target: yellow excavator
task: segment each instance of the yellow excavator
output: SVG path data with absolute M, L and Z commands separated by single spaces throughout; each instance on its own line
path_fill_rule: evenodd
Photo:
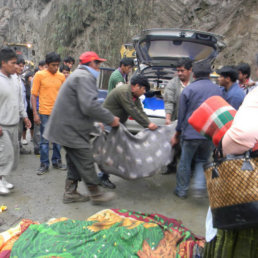
M 120 51 L 121 58 L 130 58 L 135 59 L 136 57 L 136 53 L 132 43 L 126 43 L 122 45 Z
M 9 47 L 15 51 L 17 55 L 22 55 L 25 60 L 26 64 L 26 68 L 28 69 L 32 69 L 34 68 L 34 64 L 33 60 L 35 55 L 35 51 L 31 43 L 5 43 L 6 46 Z

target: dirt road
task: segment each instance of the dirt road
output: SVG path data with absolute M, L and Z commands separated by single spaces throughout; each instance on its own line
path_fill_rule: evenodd
M 190 197 L 188 199 L 182 200 L 173 195 L 173 190 L 175 186 L 175 174 L 165 175 L 158 174 L 152 177 L 133 181 L 127 181 L 115 176 L 111 176 L 111 179 L 118 187 L 114 190 L 117 195 L 117 199 L 103 206 L 92 206 L 89 202 L 83 203 L 63 204 L 62 201 L 66 172 L 51 168 L 47 174 L 40 176 L 36 175 L 35 169 L 39 167 L 39 157 L 32 155 L 21 155 L 18 169 L 7 178 L 16 186 L 12 193 L 8 196 L 0 196 L 0 205 L 7 205 L 8 210 L 0 214 L 0 220 L 2 220 L 2 225 L 0 225 L 0 232 L 4 231 L 15 224 L 23 218 L 36 220 L 42 223 L 51 218 L 65 217 L 83 220 L 95 213 L 103 209 L 112 208 L 121 208 L 151 213 L 159 213 L 172 218 L 178 219 L 183 221 L 184 225 L 199 235 L 204 235 L 205 229 L 205 219 L 208 207 L 208 198 L 196 200 Z M 79 189 L 82 193 L 86 193 L 86 187 L 80 182 Z M 27 147 L 32 149 L 32 145 Z M 64 153 L 62 150 L 62 155 L 64 158 Z

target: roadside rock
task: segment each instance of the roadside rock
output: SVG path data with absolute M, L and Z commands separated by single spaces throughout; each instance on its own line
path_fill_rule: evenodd
M 36 52 L 36 61 L 43 58 L 48 51 L 56 50 L 63 56 L 70 54 L 77 58 L 81 52 L 88 50 L 94 50 L 109 60 L 105 65 L 114 66 L 118 65 L 119 59 L 119 52 L 121 44 L 130 42 L 133 36 L 139 34 L 142 29 L 157 27 L 171 27 L 195 29 L 216 33 L 224 36 L 227 47 L 221 54 L 216 62 L 217 65 L 228 64 L 237 64 L 241 62 L 247 62 L 254 65 L 258 39 L 258 0 L 200 0 L 196 1 L 188 0 L 161 0 L 132 0 L 128 1 L 122 0 L 84 0 L 78 1 L 54 0 L 4 0 L 0 5 L 0 45 L 4 42 L 17 42 L 21 43 L 28 42 L 32 43 Z

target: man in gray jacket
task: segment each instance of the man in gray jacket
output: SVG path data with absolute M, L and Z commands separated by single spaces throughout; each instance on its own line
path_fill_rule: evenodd
M 165 88 L 164 95 L 165 108 L 166 116 L 166 124 L 171 124 L 171 122 L 177 120 L 178 113 L 179 99 L 181 93 L 186 86 L 193 82 L 192 69 L 192 61 L 188 59 L 184 59 L 180 61 L 179 61 L 176 67 L 177 73 L 177 74 L 173 79 L 169 81 Z M 180 146 L 178 145 L 179 146 L 175 146 L 175 151 L 174 160 L 167 166 L 167 170 L 162 174 L 169 174 L 173 172 L 176 172 L 177 160 L 177 159 L 180 155 Z
M 98 187 L 99 181 L 94 166 L 94 162 L 90 145 L 90 133 L 93 128 L 93 123 L 96 121 L 102 122 L 113 127 L 119 126 L 119 118 L 114 116 L 98 102 L 98 93 L 96 85 L 96 81 L 100 68 L 100 63 L 107 60 L 101 58 L 94 52 L 85 52 L 80 57 L 80 66 L 68 77 L 60 91 L 44 133 L 44 137 L 50 141 L 63 145 L 66 151 L 66 158 L 68 170 L 63 199 L 64 203 L 89 201 L 87 200 L 91 199 L 92 204 L 99 204 L 113 199 L 115 195 L 110 192 L 101 192 Z M 78 182 L 82 179 L 90 192 L 90 196 L 84 196 L 77 192 L 77 188 Z
M 4 48 L 0 50 L 0 195 L 4 195 L 9 193 L 14 186 L 6 181 L 5 176 L 9 174 L 11 170 L 13 170 L 17 167 L 19 155 L 18 132 L 19 123 L 20 117 L 22 117 L 26 127 L 30 129 L 31 125 L 24 107 L 20 88 L 18 84 L 16 79 L 11 75 L 15 73 L 15 66 L 17 59 L 16 53 L 12 49 L 8 48 Z

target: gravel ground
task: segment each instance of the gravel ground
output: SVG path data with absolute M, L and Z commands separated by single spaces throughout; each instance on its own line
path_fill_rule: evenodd
M 62 201 L 66 172 L 51 168 L 47 174 L 40 176 L 36 175 L 35 171 L 39 165 L 39 157 L 32 154 L 29 155 L 21 155 L 18 169 L 8 176 L 8 180 L 14 184 L 15 188 L 11 194 L 7 196 L 0 196 L 0 205 L 7 205 L 8 209 L 0 214 L 0 233 L 19 222 L 22 218 L 26 218 L 38 221 L 42 223 L 52 218 L 65 217 L 82 220 L 103 209 L 114 208 L 120 208 L 134 210 L 151 213 L 159 213 L 169 217 L 181 220 L 185 226 L 192 230 L 196 234 L 204 236 L 205 230 L 205 219 L 208 207 L 208 199 L 193 199 L 190 195 L 188 199 L 182 200 L 173 195 L 173 190 L 175 186 L 175 174 L 165 175 L 158 174 L 149 178 L 127 181 L 115 176 L 111 176 L 111 180 L 118 186 L 114 191 L 117 195 L 116 199 L 109 203 L 101 206 L 93 206 L 90 202 L 82 203 L 63 204 Z M 82 194 L 87 192 L 83 183 L 79 183 L 79 190 Z M 32 148 L 31 142 L 26 148 Z M 62 157 L 64 157 L 64 152 L 62 149 Z

